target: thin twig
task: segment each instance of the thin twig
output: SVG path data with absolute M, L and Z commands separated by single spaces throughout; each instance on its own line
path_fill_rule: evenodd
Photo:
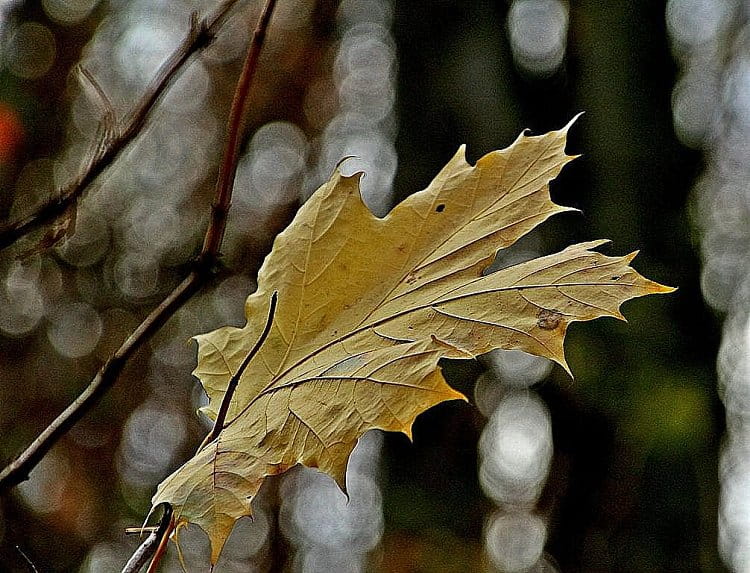
M 12 462 L 0 472 L 0 492 L 10 488 L 27 479 L 29 473 L 47 453 L 51 447 L 76 424 L 113 384 L 119 375 L 128 359 L 170 318 L 175 311 L 197 291 L 207 274 L 205 270 L 194 270 L 175 288 L 159 306 L 155 308 L 102 367 L 94 378 L 79 396 Z
M 250 88 L 256 69 L 270 19 L 277 0 L 267 0 L 259 19 L 250 44 L 239 80 L 235 91 L 230 112 L 228 135 L 225 145 L 222 163 L 215 189 L 215 198 L 211 211 L 211 217 L 200 257 L 203 258 L 217 252 L 222 241 L 231 202 L 232 189 L 237 166 L 247 101 Z
M 164 512 L 158 526 L 147 537 L 136 550 L 123 568 L 121 573 L 138 573 L 144 565 L 156 551 L 162 540 L 168 532 L 173 518 L 172 507 L 168 504 L 162 504 L 164 507 Z
M 85 67 L 80 64 L 76 66 L 76 70 L 88 83 L 96 95 L 101 108 L 106 127 L 107 122 L 113 123 L 116 116 L 114 107 L 105 91 L 91 72 Z
M 245 108 L 254 68 L 247 66 L 248 61 L 257 67 L 258 58 L 275 0 L 268 0 L 249 48 L 242 74 L 238 83 L 228 123 L 227 136 L 228 142 L 218 177 L 218 181 L 229 181 L 226 186 L 217 184 L 216 196 L 212 208 L 212 214 L 217 211 L 224 212 L 224 217 L 212 217 L 207 230 L 203 248 L 193 271 L 151 312 L 100 370 L 88 386 L 73 403 L 69 406 L 11 463 L 0 472 L 0 492 L 14 486 L 28 478 L 28 474 L 46 454 L 49 450 L 98 400 L 115 382 L 127 361 L 208 279 L 213 273 L 218 257 L 231 198 L 232 180 L 227 174 L 235 174 L 237 158 L 236 147 L 242 124 L 242 112 Z M 226 155 L 231 154 L 232 159 L 227 159 Z
M 140 526 L 136 527 L 126 527 L 124 533 L 127 535 L 137 535 L 141 536 L 144 533 L 152 533 L 158 529 L 158 526 Z
M 229 10 L 238 0 L 225 0 L 216 11 L 199 22 L 195 16 L 191 21 L 191 29 L 186 38 L 162 66 L 133 111 L 128 115 L 120 128 L 115 130 L 105 142 L 100 152 L 96 153 L 77 177 L 68 183 L 58 192 L 36 208 L 34 212 L 14 222 L 0 225 L 0 250 L 7 248 L 21 238 L 45 225 L 57 220 L 82 194 L 87 187 L 114 161 L 143 128 L 156 103 L 183 69 L 185 64 L 195 52 L 209 45 L 216 33 L 223 24 Z M 91 82 L 95 90 L 103 93 L 91 76 L 84 72 L 84 76 Z M 103 101 L 108 101 L 105 95 Z
M 21 548 L 20 546 L 16 545 L 16 549 L 20 554 L 29 566 L 33 573 L 38 573 L 38 571 L 32 560 L 31 560 Z
M 274 291 L 271 297 L 267 321 L 263 331 L 253 347 L 244 359 L 239 368 L 233 375 L 229 382 L 212 429 L 203 441 L 201 445 L 198 449 L 200 451 L 205 445 L 210 443 L 218 437 L 219 433 L 223 430 L 230 403 L 239 381 L 247 367 L 265 341 L 270 332 L 274 317 L 278 298 L 278 292 Z

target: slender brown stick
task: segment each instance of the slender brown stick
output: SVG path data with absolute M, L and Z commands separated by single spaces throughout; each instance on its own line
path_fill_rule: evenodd
M 211 211 L 211 217 L 200 256 L 202 259 L 218 252 L 222 241 L 231 202 L 232 189 L 238 161 L 243 124 L 250 87 L 255 73 L 268 26 L 277 0 L 267 0 L 259 19 L 250 44 L 239 80 L 235 91 L 229 118 L 229 128 L 221 168 L 216 183 L 214 200 Z
M 115 122 L 116 113 L 109 97 L 91 72 L 80 64 L 75 68 L 82 78 L 86 80 L 94 92 L 97 98 L 103 114 L 103 121 L 106 128 Z
M 242 112 L 245 108 L 254 68 L 247 65 L 249 60 L 256 67 L 275 0 L 268 0 L 248 50 L 242 76 L 238 83 L 227 127 L 227 144 L 217 180 L 229 182 L 218 186 L 211 213 L 224 212 L 222 217 L 212 217 L 207 230 L 203 248 L 193 271 L 151 312 L 100 370 L 88 386 L 70 406 L 62 413 L 12 462 L 0 472 L 0 491 L 10 488 L 27 479 L 29 473 L 46 454 L 49 450 L 98 400 L 115 382 L 128 359 L 209 279 L 218 258 L 229 206 L 231 202 L 232 182 L 238 157 L 237 147 L 242 126 Z
M 0 472 L 0 491 L 10 488 L 27 479 L 29 473 L 47 453 L 51 447 L 76 424 L 113 384 L 121 372 L 127 361 L 167 320 L 177 309 L 197 291 L 199 286 L 205 279 L 206 273 L 197 270 L 190 273 L 146 318 L 107 361 L 80 395 L 52 422 L 40 434 L 18 457 Z
M 121 573 L 138 573 L 146 562 L 157 550 L 163 539 L 168 536 L 171 531 L 170 527 L 173 523 L 173 513 L 170 504 L 164 504 L 164 512 L 158 526 L 154 528 L 148 536 L 136 550 L 123 568 Z
M 7 248 L 21 238 L 45 225 L 57 220 L 82 194 L 87 187 L 114 161 L 143 128 L 156 103 L 183 69 L 185 64 L 194 53 L 210 44 L 213 38 L 226 19 L 227 12 L 238 0 L 225 0 L 213 15 L 205 17 L 200 22 L 193 16 L 190 32 L 182 43 L 162 66 L 133 111 L 129 113 L 122 125 L 103 142 L 100 150 L 98 150 L 76 178 L 65 185 L 62 189 L 36 208 L 34 212 L 14 222 L 0 225 L 0 250 Z M 96 90 L 98 85 L 94 80 L 92 84 Z M 91 82 L 90 73 L 87 77 Z
M 274 317 L 278 298 L 278 292 L 274 291 L 271 297 L 267 321 L 263 331 L 253 347 L 244 359 L 237 371 L 233 374 L 228 384 L 213 426 L 208 435 L 206 436 L 198 450 L 199 451 L 205 446 L 217 438 L 224 426 L 229 407 L 234 393 L 241 377 L 245 370 L 264 342 L 270 332 Z

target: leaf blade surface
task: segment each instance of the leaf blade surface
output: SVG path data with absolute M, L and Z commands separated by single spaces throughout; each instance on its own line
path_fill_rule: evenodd
M 442 401 L 465 398 L 446 384 L 437 363 L 441 357 L 470 358 L 496 348 L 515 348 L 550 358 L 568 369 L 563 352 L 564 336 L 569 323 L 606 316 L 622 318 L 619 308 L 626 299 L 673 290 L 646 279 L 628 266 L 634 255 L 612 258 L 592 250 L 607 241 L 584 242 L 554 254 L 483 275 L 499 249 L 506 248 L 554 214 L 569 210 L 550 201 L 549 183 L 572 158 L 564 150 L 568 127 L 540 136 L 521 135 L 509 148 L 487 154 L 472 167 L 465 161 L 462 147 L 425 190 L 409 196 L 383 218 L 375 217 L 363 203 L 359 191 L 359 175 L 344 177 L 338 171 L 302 206 L 292 224 L 278 236 L 258 275 L 258 289 L 244 305 L 248 322 L 244 328 L 227 327 L 195 337 L 199 344 L 197 374 L 210 398 L 205 413 L 215 418 L 229 381 L 263 331 L 272 293 L 277 291 L 279 303 L 267 338 L 243 374 L 231 401 L 226 425 L 217 438 L 160 485 L 152 503 L 171 502 L 179 523 L 195 522 L 209 534 L 214 564 L 235 520 L 251 513 L 251 502 L 265 478 L 301 464 L 328 472 L 344 489 L 346 462 L 359 437 L 371 428 L 408 434 L 417 415 Z

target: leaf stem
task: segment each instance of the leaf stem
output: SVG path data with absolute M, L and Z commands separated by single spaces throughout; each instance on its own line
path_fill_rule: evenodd
M 167 544 L 170 536 L 175 527 L 175 517 L 172 513 L 172 509 L 169 504 L 165 504 L 169 508 L 170 518 L 166 527 L 162 532 L 160 538 L 159 543 L 147 570 L 147 573 L 155 573 L 162 558 L 165 553 Z
M 162 504 L 164 507 L 164 512 L 157 528 L 153 531 L 150 534 L 136 550 L 123 568 L 121 573 L 138 573 L 146 562 L 157 550 L 163 539 L 168 536 L 171 531 L 170 525 L 173 523 L 173 512 L 170 504 Z

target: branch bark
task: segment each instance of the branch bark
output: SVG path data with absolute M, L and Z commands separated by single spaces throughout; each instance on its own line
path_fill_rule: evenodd
M 217 181 L 211 217 L 205 236 L 203 247 L 193 270 L 144 320 L 100 370 L 84 391 L 12 462 L 0 472 L 0 493 L 27 479 L 30 472 L 62 436 L 96 404 L 99 399 L 115 382 L 129 358 L 191 297 L 197 292 L 214 272 L 218 258 L 231 201 L 233 181 L 239 154 L 239 146 L 248 96 L 263 45 L 265 33 L 277 0 L 267 0 L 248 49 L 242 73 L 238 82 L 228 121 L 226 146 Z
M 91 158 L 78 176 L 67 184 L 54 195 L 37 207 L 34 212 L 14 222 L 0 225 L 0 250 L 7 248 L 23 237 L 45 225 L 55 222 L 77 201 L 86 189 L 122 152 L 143 128 L 157 102 L 183 69 L 185 64 L 193 54 L 209 45 L 217 32 L 223 24 L 229 11 L 238 0 L 225 0 L 215 12 L 199 21 L 195 15 L 192 17 L 190 31 L 185 39 L 162 66 L 133 111 L 128 114 L 121 126 L 114 130 L 108 129 L 101 130 L 104 135 Z
M 228 135 L 225 145 L 221 168 L 216 183 L 214 200 L 211 211 L 211 217 L 200 256 L 201 258 L 210 257 L 212 253 L 217 253 L 222 242 L 231 200 L 232 190 L 239 156 L 240 140 L 242 136 L 249 90 L 253 80 L 271 16 L 277 0 L 267 0 L 259 19 L 247 52 L 246 57 L 234 95 L 230 112 Z
M 73 427 L 98 401 L 114 383 L 128 360 L 174 313 L 186 301 L 194 294 L 207 275 L 206 270 L 200 269 L 191 272 L 144 320 L 100 369 L 94 378 L 79 396 L 41 432 L 37 438 L 14 460 L 0 472 L 0 493 L 28 479 L 28 474 L 48 452 L 55 443 Z

